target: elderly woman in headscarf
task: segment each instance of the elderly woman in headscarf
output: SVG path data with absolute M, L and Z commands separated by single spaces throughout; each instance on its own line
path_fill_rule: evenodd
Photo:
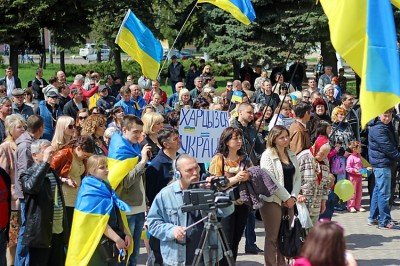
M 329 162 L 327 158 L 331 148 L 327 137 L 320 135 L 316 140 L 314 145 L 309 149 L 303 151 L 297 155 L 301 177 L 301 189 L 298 198 L 297 197 L 298 202 L 304 202 L 308 209 L 313 225 L 317 222 L 320 213 L 323 213 L 326 207 L 325 203 L 328 198 L 328 191 L 331 178 L 330 179 Z

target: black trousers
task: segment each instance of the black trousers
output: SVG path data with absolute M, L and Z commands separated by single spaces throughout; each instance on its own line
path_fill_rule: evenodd
M 236 262 L 238 251 L 238 247 L 243 234 L 245 228 L 250 210 L 249 206 L 244 204 L 242 205 L 235 205 L 235 209 L 232 214 L 222 219 L 221 222 L 224 231 L 230 248 L 231 248 L 233 255 L 235 263 Z M 225 257 L 220 261 L 220 265 L 229 265 Z
M 39 248 L 29 247 L 29 262 L 30 266 L 61 266 L 65 265 L 65 247 L 63 237 L 63 233 L 59 234 L 52 234 L 51 248 Z

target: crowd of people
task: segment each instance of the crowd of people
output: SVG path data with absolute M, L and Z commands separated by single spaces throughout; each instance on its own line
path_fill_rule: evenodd
M 199 67 L 193 62 L 187 72 L 175 56 L 168 68 L 168 77 L 173 89 L 170 96 L 160 88 L 160 81 L 141 76 L 135 81 L 131 74 L 126 80 L 110 75 L 104 76 L 105 84 L 100 84 L 101 75 L 94 71 L 75 76 L 72 85 L 67 82 L 65 73 L 61 71 L 47 81 L 43 77 L 43 70 L 38 68 L 34 79 L 24 87 L 10 66 L 6 70 L 6 76 L 0 80 L 0 201 L 0 265 L 71 265 L 80 260 L 90 265 L 114 265 L 103 258 L 99 238 L 83 259 L 68 248 L 71 229 L 77 218 L 73 213 L 87 208 L 84 201 L 110 205 L 108 222 L 102 237 L 112 240 L 120 250 L 133 248 L 128 265 L 136 265 L 143 231 L 147 230 L 150 236 L 144 238 L 150 265 L 191 265 L 203 228 L 203 223 L 188 227 L 201 219 L 204 213 L 198 211 L 182 212 L 182 192 L 208 172 L 207 183 L 217 176 L 227 177 L 226 189 L 246 184 L 255 175 L 248 169 L 258 165 L 272 182 L 270 195 L 259 195 L 263 204 L 258 210 L 241 199 L 236 200 L 234 204 L 217 210 L 234 262 L 237 258 L 239 242 L 245 234 L 245 252 L 249 254 L 264 254 L 265 265 L 287 265 L 278 247 L 278 235 L 283 212 L 293 217 L 296 204 L 305 203 L 315 229 L 309 229 L 309 244 L 305 245 L 297 265 L 347 265 L 343 232 L 334 222 L 325 222 L 331 219 L 335 211 L 364 212 L 361 203 L 361 183 L 365 170 L 369 175 L 371 207 L 367 223 L 386 229 L 400 229 L 391 218 L 390 213 L 400 153 L 398 149 L 398 121 L 392 118 L 396 110 L 391 109 L 370 122 L 367 131 L 361 131 L 360 119 L 361 111 L 355 101 L 355 97 L 348 93 L 343 68 L 336 77 L 329 66 L 325 66 L 323 72 L 303 83 L 303 76 L 298 74 L 298 66 L 289 69 L 296 82 L 289 81 L 284 69 L 274 69 L 270 75 L 259 66 L 254 69 L 246 63 L 240 71 L 240 80 L 227 81 L 225 88 L 217 90 L 212 68 L 202 60 Z M 179 115 L 182 108 L 225 111 L 229 113 L 230 126 L 223 131 L 213 158 L 209 163 L 199 163 L 189 154 L 180 154 Z M 112 189 L 107 180 L 108 169 L 107 162 L 110 140 L 118 136 L 139 156 L 119 185 Z M 219 242 L 214 234 L 207 244 L 215 249 L 202 254 L 204 264 L 230 265 Z M 340 247 L 343 257 L 332 258 L 333 252 L 318 252 L 330 262 L 326 264 L 315 256 L 315 250 L 323 246 L 318 235 L 326 231 L 325 240 Z M 348 178 L 354 185 L 355 193 L 347 203 L 340 200 L 334 193 L 335 183 Z M 262 249 L 256 245 L 255 220 L 259 213 L 265 230 L 265 245 Z M 121 222 L 121 210 L 126 214 L 127 224 Z M 367 158 L 372 167 L 367 167 L 361 156 Z

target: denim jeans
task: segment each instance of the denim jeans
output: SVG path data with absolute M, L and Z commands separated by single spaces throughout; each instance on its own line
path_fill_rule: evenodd
M 369 218 L 368 216 L 369 221 L 377 220 L 379 216 L 379 226 L 382 227 L 386 226 L 391 220 L 389 205 L 389 202 L 391 194 L 391 170 L 388 166 L 388 168 L 372 168 L 375 176 L 375 186 L 373 192 L 371 203 L 370 213 Z
M 23 244 L 22 242 L 25 229 L 26 218 L 25 215 L 25 201 L 24 199 L 20 199 L 21 217 L 21 224 L 19 232 L 16 250 L 15 263 L 15 265 L 22 266 L 28 266 L 29 264 L 29 256 L 28 247 Z
M 254 248 L 256 246 L 255 241 L 256 243 L 255 224 L 255 211 L 250 211 L 247 221 L 245 232 L 245 239 L 246 237 L 245 247 L 246 251 L 248 249 Z
M 331 220 L 333 216 L 334 210 L 335 205 L 338 203 L 339 199 L 332 189 L 331 189 L 328 195 L 328 199 L 326 202 L 326 207 L 325 212 L 319 215 L 319 219 L 326 219 Z
M 143 228 L 145 220 L 145 214 L 143 213 L 139 213 L 137 214 L 131 215 L 127 215 L 127 219 L 129 227 L 130 230 L 132 235 L 134 247 L 133 253 L 130 258 L 128 266 L 134 266 L 136 265 L 137 257 L 139 253 L 141 237 L 141 235 Z M 119 264 L 122 265 L 126 265 L 124 264 Z
M 7 264 L 6 257 L 7 241 L 7 237 L 5 229 L 0 229 L 0 266 L 8 265 Z

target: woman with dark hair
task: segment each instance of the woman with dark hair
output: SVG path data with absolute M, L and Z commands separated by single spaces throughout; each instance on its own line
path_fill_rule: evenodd
M 344 230 L 340 225 L 335 222 L 327 221 L 321 221 L 309 233 L 302 249 L 300 258 L 295 260 L 294 266 L 356 266 L 357 263 L 352 254 L 346 251 L 346 244 L 344 236 Z
M 76 116 L 75 119 L 76 136 L 74 137 L 80 136 L 83 124 L 83 123 L 87 118 L 89 115 L 89 110 L 87 108 L 83 108 L 78 111 Z
M 124 111 L 122 107 L 118 106 L 118 107 L 113 108 L 111 112 L 112 122 L 108 124 L 108 127 L 115 127 L 119 129 L 120 132 L 121 130 L 121 126 L 122 120 L 124 116 Z
M 289 150 L 290 139 L 288 129 L 283 126 L 275 126 L 269 132 L 267 140 L 267 148 L 261 156 L 260 167 L 265 170 L 278 187 L 277 191 L 271 197 L 264 197 L 264 204 L 260 209 L 260 213 L 264 224 L 265 232 L 265 240 L 264 255 L 265 265 L 270 266 L 281 266 L 286 265 L 283 255 L 280 252 L 278 246 L 278 235 L 283 212 L 286 212 L 292 219 L 294 215 L 293 208 L 297 200 L 298 195 L 300 191 L 301 179 L 299 165 L 295 154 Z
M 250 161 L 247 158 L 243 145 L 243 134 L 241 130 L 237 128 L 229 127 L 222 132 L 216 152 L 211 161 L 209 171 L 213 176 L 225 176 L 229 181 L 228 187 L 231 187 L 236 185 L 241 182 L 246 182 L 249 178 L 249 174 L 245 169 L 252 165 Z M 221 223 L 227 237 L 227 240 L 233 253 L 234 260 L 236 261 L 238 250 L 238 246 L 243 234 L 247 222 L 247 218 L 251 209 L 240 202 L 235 202 L 235 211 L 230 215 L 222 219 Z M 219 265 L 228 265 L 225 257 Z
M 193 109 L 209 109 L 210 104 L 206 99 L 201 96 L 199 97 L 198 97 L 196 101 L 193 104 Z
M 65 147 L 55 153 L 51 163 L 51 167 L 60 178 L 61 182 L 63 183 L 62 190 L 64 196 L 68 223 L 69 227 L 71 226 L 76 197 L 80 186 L 82 176 L 83 176 L 86 170 L 85 166 L 85 162 L 95 151 L 95 142 L 91 136 L 81 136 L 71 142 Z
M 100 114 L 92 114 L 84 121 L 81 133 L 82 136 L 91 136 L 94 140 L 96 145 L 95 148 L 95 152 L 93 152 L 97 155 L 103 155 L 107 156 L 108 154 L 108 149 L 103 139 L 103 136 L 106 129 L 106 117 Z
M 321 98 L 317 98 L 312 104 L 314 112 L 312 114 L 309 123 L 309 127 L 311 139 L 312 144 L 313 143 L 317 137 L 316 131 L 321 122 L 324 121 L 330 123 L 331 123 L 331 119 L 329 115 L 327 113 L 327 106 L 325 101 Z
M 178 111 L 175 110 L 170 112 L 166 115 L 166 119 L 169 125 L 173 128 L 178 129 L 179 126 L 180 114 Z

